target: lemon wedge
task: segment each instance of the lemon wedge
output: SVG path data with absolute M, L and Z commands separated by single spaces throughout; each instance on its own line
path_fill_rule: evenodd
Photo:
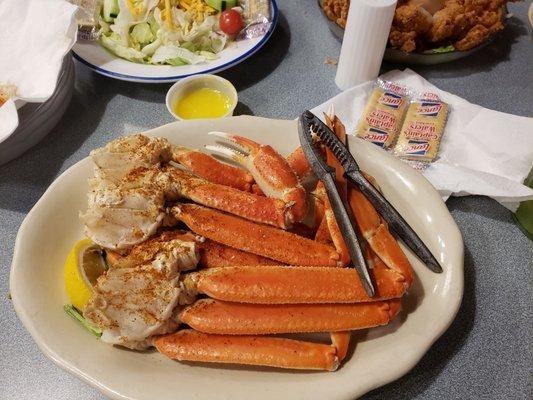
M 81 311 L 89 300 L 92 295 L 93 288 L 96 283 L 97 278 L 106 270 L 105 262 L 102 256 L 102 252 L 101 248 L 88 239 L 82 239 L 73 246 L 67 257 L 64 267 L 64 279 L 66 291 L 72 305 Z

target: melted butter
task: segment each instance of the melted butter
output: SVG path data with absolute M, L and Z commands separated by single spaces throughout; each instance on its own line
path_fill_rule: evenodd
M 207 88 L 200 88 L 185 95 L 174 104 L 174 112 L 183 119 L 216 118 L 221 118 L 227 113 L 230 108 L 231 104 L 230 98 L 226 95 L 218 90 Z

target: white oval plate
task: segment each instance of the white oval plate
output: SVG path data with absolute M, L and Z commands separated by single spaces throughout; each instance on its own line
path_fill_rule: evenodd
M 271 0 L 272 24 L 265 35 L 255 38 L 234 42 L 218 54 L 219 58 L 203 64 L 176 66 L 166 65 L 151 65 L 132 62 L 118 57 L 107 50 L 98 42 L 90 41 L 80 41 L 75 44 L 72 50 L 75 58 L 96 72 L 105 76 L 125 81 L 149 83 L 157 83 L 174 82 L 190 75 L 220 72 L 243 61 L 255 53 L 263 46 L 273 33 L 278 19 L 278 8 L 275 0 Z
M 361 167 L 376 178 L 386 196 L 414 228 L 443 265 L 443 274 L 433 274 L 408 252 L 417 276 L 411 292 L 404 298 L 401 314 L 388 326 L 355 333 L 352 353 L 337 372 L 305 372 L 234 366 L 224 366 L 175 362 L 155 352 L 140 353 L 113 347 L 101 342 L 82 328 L 63 312 L 62 306 L 68 302 L 63 285 L 62 269 L 65 258 L 72 244 L 84 235 L 77 213 L 86 208 L 87 180 L 93 174 L 90 158 L 85 158 L 70 168 L 54 181 L 24 220 L 17 235 L 10 279 L 10 289 L 17 314 L 42 351 L 57 364 L 115 399 L 248 399 L 353 399 L 372 389 L 396 379 L 410 370 L 451 323 L 459 307 L 463 291 L 463 243 L 459 230 L 437 192 L 419 173 L 372 144 L 350 137 L 351 148 Z M 173 143 L 198 148 L 214 140 L 206 133 L 213 130 L 235 132 L 273 146 L 286 155 L 298 145 L 296 122 L 242 116 L 218 120 L 202 120 L 177 122 L 149 131 L 149 135 L 168 138 Z

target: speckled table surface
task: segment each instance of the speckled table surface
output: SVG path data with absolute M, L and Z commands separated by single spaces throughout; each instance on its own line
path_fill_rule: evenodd
M 465 290 L 463 302 L 457 317 L 447 332 L 438 340 L 414 369 L 399 380 L 367 394 L 364 399 L 533 399 L 533 297 L 532 293 L 533 245 L 516 226 L 509 211 L 490 199 L 479 197 L 451 198 L 447 204 L 465 239 Z M 112 80 L 98 75 L 78 64 L 74 96 L 65 115 L 48 137 L 21 157 L 0 168 L 0 328 L 0 399 L 104 399 L 103 395 L 60 369 L 42 355 L 19 321 L 8 297 L 9 271 L 16 233 L 24 217 L 52 181 L 67 168 L 110 139 L 128 132 L 159 126 L 172 120 L 164 105 L 164 97 L 169 84 L 154 85 L 134 84 Z M 314 1 L 280 1 L 281 17 L 276 31 L 268 44 L 252 58 L 222 74 L 237 86 L 240 100 L 236 113 L 278 118 L 294 118 L 303 110 L 319 104 L 339 93 L 334 83 L 335 67 L 323 63 L 326 57 L 338 58 L 340 45 L 329 32 Z M 513 15 L 505 31 L 487 48 L 465 60 L 434 67 L 413 68 L 437 86 L 485 107 L 525 116 L 533 116 L 533 80 L 531 30 L 527 21 L 527 2 L 508 6 Z M 384 70 L 398 67 L 384 64 Z

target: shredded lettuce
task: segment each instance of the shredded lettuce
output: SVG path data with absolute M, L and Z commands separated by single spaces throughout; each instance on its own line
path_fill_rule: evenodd
M 440 48 L 431 49 L 423 51 L 423 54 L 439 54 L 452 52 L 456 50 L 454 46 L 450 44 L 451 45 L 444 46 L 438 47 Z
M 146 22 L 136 24 L 133 28 L 130 35 L 131 38 L 134 42 L 142 45 L 152 43 L 154 40 L 154 36 L 150 28 L 150 25 Z
M 108 36 L 102 34 L 100 38 L 102 45 L 113 53 L 122 58 L 135 62 L 140 62 L 142 63 L 145 57 L 145 54 L 138 50 L 132 47 L 123 46 L 120 37 L 116 34 L 112 34 Z
M 193 52 L 181 47 L 174 45 L 170 44 L 161 46 L 157 49 L 151 59 L 151 63 L 164 63 L 170 60 L 174 60 L 178 59 L 182 60 L 185 64 L 198 64 L 206 61 L 205 56 L 198 55 Z
M 160 39 L 156 39 L 155 41 L 143 47 L 142 50 L 141 50 L 144 55 L 148 56 L 152 56 L 157 49 L 161 45 L 161 41 Z
M 166 63 L 174 66 L 178 66 L 187 65 L 188 63 L 183 60 L 182 59 L 178 57 L 178 58 L 167 60 Z
M 199 51 L 199 54 L 204 57 L 205 57 L 206 60 L 214 60 L 218 58 L 218 57 L 215 53 L 208 51 Z

